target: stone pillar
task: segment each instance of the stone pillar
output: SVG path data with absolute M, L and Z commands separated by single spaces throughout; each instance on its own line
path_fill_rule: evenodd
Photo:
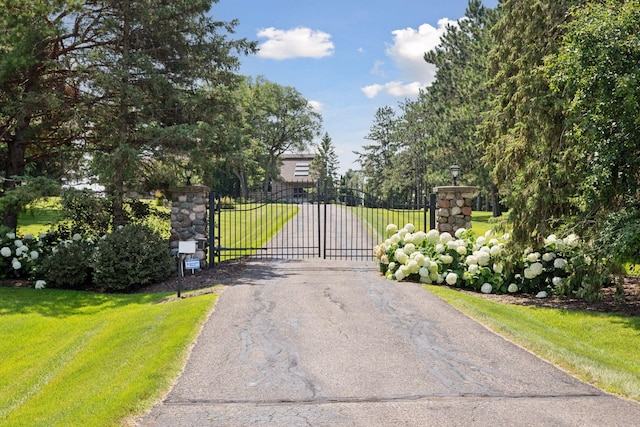
M 172 203 L 171 208 L 171 249 L 178 249 L 179 241 L 200 241 L 204 244 L 198 245 L 197 252 L 192 256 L 200 260 L 201 267 L 206 264 L 207 256 L 207 250 L 206 245 L 208 233 L 207 226 L 207 208 L 209 197 L 209 188 L 205 186 L 189 186 L 170 189 L 171 199 Z
M 434 192 L 437 196 L 436 224 L 436 228 L 440 233 L 447 232 L 453 234 L 457 230 L 461 228 L 471 229 L 472 211 L 472 202 L 476 192 L 476 188 L 468 186 L 443 186 L 434 188 Z

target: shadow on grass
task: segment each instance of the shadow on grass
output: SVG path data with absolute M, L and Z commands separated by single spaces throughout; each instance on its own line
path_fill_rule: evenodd
M 104 294 L 82 291 L 56 290 L 40 290 L 21 288 L 0 288 L 0 315 L 31 314 L 60 318 L 79 315 L 93 315 L 104 311 L 129 305 L 143 305 L 157 303 L 165 299 L 166 294 L 132 294 L 128 295 L 118 294 Z

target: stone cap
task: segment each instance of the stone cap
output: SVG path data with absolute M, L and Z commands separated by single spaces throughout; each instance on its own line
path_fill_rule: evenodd
M 437 186 L 439 187 L 434 187 L 433 191 L 434 193 L 451 192 L 473 193 L 477 191 L 477 187 L 471 186 Z
M 207 186 L 199 185 L 191 185 L 193 186 L 173 187 L 168 189 L 169 194 L 196 194 L 209 193 L 211 189 Z

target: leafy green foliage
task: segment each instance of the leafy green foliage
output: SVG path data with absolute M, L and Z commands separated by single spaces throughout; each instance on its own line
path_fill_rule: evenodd
M 106 236 L 99 244 L 95 262 L 94 285 L 110 291 L 129 291 L 167 278 L 173 269 L 174 263 L 170 255 L 168 243 L 148 227 L 136 225 L 127 225 Z
M 96 246 L 95 242 L 89 239 L 84 239 L 79 235 L 74 239 L 61 241 L 56 245 L 48 256 L 44 259 L 43 266 L 43 277 L 46 277 L 47 287 L 71 289 L 88 289 L 92 287 L 92 275 Z

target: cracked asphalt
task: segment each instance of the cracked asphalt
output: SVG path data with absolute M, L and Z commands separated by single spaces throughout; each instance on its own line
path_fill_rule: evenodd
M 640 426 L 640 405 L 605 393 L 576 379 L 478 324 L 416 284 L 386 281 L 378 272 L 374 262 L 303 260 L 252 261 L 243 276 L 223 291 L 217 305 L 198 338 L 182 375 L 163 401 L 158 403 L 138 424 L 146 426 L 585 426 Z

